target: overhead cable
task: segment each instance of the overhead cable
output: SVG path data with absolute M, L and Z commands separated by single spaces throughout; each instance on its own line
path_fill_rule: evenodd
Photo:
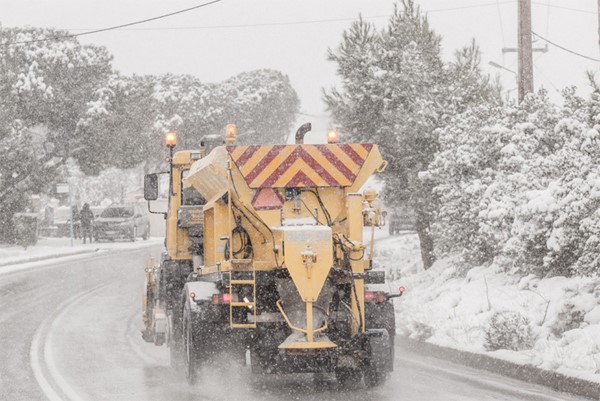
M 563 46 L 557 44 L 547 39 L 532 31 L 532 34 L 548 43 L 549 44 L 568 52 L 578 56 L 592 61 L 599 62 L 600 62 L 600 59 L 593 58 L 574 51 L 567 48 Z
M 577 12 L 596 15 L 598 14 L 598 11 L 586 10 L 575 8 L 557 5 L 551 4 L 545 4 L 540 2 L 532 1 L 532 4 L 540 6 L 548 7 L 567 10 Z
M 357 17 L 348 17 L 346 18 L 339 18 L 278 22 L 257 23 L 243 24 L 214 25 L 196 26 L 170 27 L 147 27 L 127 29 L 121 29 L 133 24 L 127 24 L 120 26 L 103 29 L 97 29 L 91 30 L 80 28 L 71 28 L 66 30 L 73 31 L 86 30 L 79 34 L 69 35 L 65 37 L 78 36 L 100 32 L 111 29 L 127 30 L 132 31 L 158 31 L 181 30 L 223 29 L 236 28 L 271 27 L 275 26 L 302 25 L 337 22 L 356 21 Z M 515 0 L 507 1 L 497 1 L 496 2 L 449 8 L 425 10 L 422 11 L 425 13 L 430 13 L 454 11 L 460 10 L 515 3 Z M 387 18 L 391 17 L 391 14 L 386 14 L 382 15 L 362 16 L 363 20 Z M 216 1 L 205 4 L 207 5 L 216 2 Z
M 119 25 L 98 29 L 83 32 L 74 34 L 62 35 L 46 38 L 4 43 L 5 46 L 25 44 L 40 42 L 59 40 L 75 37 L 87 35 L 124 28 L 157 20 L 188 12 L 194 10 L 215 4 L 223 0 L 213 0 L 208 2 L 184 9 L 153 17 Z

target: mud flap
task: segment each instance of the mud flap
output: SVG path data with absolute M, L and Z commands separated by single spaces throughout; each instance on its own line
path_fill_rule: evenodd
M 165 341 L 167 333 L 167 324 L 166 315 L 163 310 L 157 310 L 155 309 L 153 314 L 154 316 L 154 344 L 158 346 L 163 345 Z
M 370 359 L 369 366 L 379 372 L 389 372 L 393 370 L 393 360 L 392 358 L 393 352 L 389 334 L 386 329 L 368 329 L 365 334 L 368 339 L 370 351 Z

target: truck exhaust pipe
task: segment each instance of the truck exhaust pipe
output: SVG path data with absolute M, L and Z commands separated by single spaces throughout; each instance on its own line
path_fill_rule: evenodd
M 295 138 L 295 144 L 304 144 L 304 138 L 305 134 L 312 130 L 312 126 L 310 122 L 308 122 L 299 127 L 300 128 L 296 131 Z

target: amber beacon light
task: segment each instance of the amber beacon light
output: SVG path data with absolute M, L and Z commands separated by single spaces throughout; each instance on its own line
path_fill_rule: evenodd
M 171 147 L 172 148 L 176 146 L 176 134 L 172 132 L 169 132 L 165 134 L 165 143 L 167 147 Z
M 225 139 L 227 143 L 228 144 L 232 144 L 236 141 L 237 128 L 235 124 L 227 124 L 225 130 Z
M 331 129 L 327 131 L 327 142 L 330 143 L 337 143 L 338 140 L 337 133 L 335 130 Z

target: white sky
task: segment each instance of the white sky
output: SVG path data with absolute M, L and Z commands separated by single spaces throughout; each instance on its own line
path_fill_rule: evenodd
M 343 30 L 349 26 L 350 21 L 272 26 L 213 28 L 206 27 L 355 18 L 360 12 L 364 17 L 389 15 L 392 11 L 394 0 L 223 0 L 219 3 L 183 14 L 128 29 L 85 36 L 80 39 L 83 43 L 94 43 L 106 46 L 114 54 L 114 66 L 124 74 L 158 74 L 167 72 L 192 74 L 204 81 L 220 81 L 240 72 L 258 68 L 274 68 L 288 74 L 302 102 L 302 111 L 313 116 L 302 116 L 301 121 L 313 121 L 313 130 L 325 130 L 327 123 L 324 108 L 321 98 L 321 88 L 336 85 L 335 64 L 326 61 L 327 48 L 338 46 Z M 500 73 L 506 90 L 515 89 L 516 82 L 513 74 L 490 67 L 487 62 L 494 61 L 516 71 L 517 58 L 515 53 L 502 55 L 502 46 L 516 47 L 516 1 L 494 0 L 416 0 L 423 10 L 428 12 L 431 25 L 443 38 L 444 56 L 450 58 L 456 49 L 476 39 L 483 51 L 482 60 L 485 68 L 494 74 Z M 86 30 L 121 24 L 201 4 L 203 0 L 52 0 L 0 0 L 0 23 L 4 26 L 39 26 Z M 532 0 L 533 31 L 561 45 L 594 58 L 599 58 L 597 0 Z M 598 68 L 599 63 L 586 60 L 549 45 L 549 53 L 534 55 L 535 88 L 544 85 L 555 98 L 558 89 L 571 84 L 587 89 L 584 71 Z M 381 26 L 387 22 L 385 18 L 368 19 Z M 453 10 L 448 9 L 474 5 L 482 7 Z M 200 29 L 172 29 L 193 26 Z M 562 7 L 578 9 L 588 12 L 568 10 Z M 543 46 L 543 41 L 537 41 L 534 46 Z M 169 28 L 154 31 L 147 28 Z

